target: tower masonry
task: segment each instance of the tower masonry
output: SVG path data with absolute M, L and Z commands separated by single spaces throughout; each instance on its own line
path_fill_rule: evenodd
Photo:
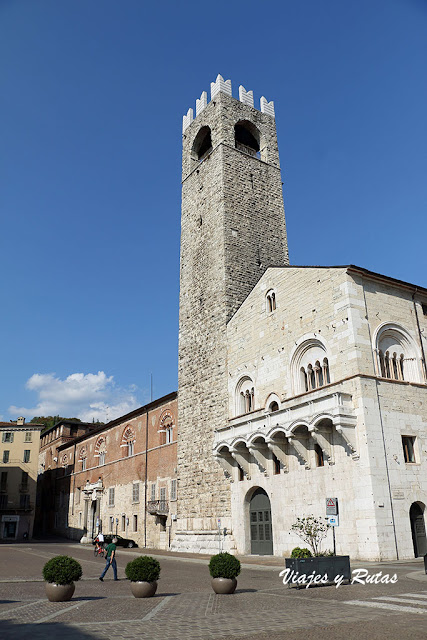
M 229 535 L 225 537 L 225 548 L 232 548 L 230 481 L 213 457 L 214 431 L 228 423 L 227 323 L 269 266 L 283 266 L 288 264 L 288 256 L 282 187 L 273 103 L 261 97 L 261 110 L 254 109 L 252 92 L 240 87 L 238 100 L 232 96 L 231 82 L 218 77 L 211 85 L 211 99 L 208 104 L 206 91 L 196 103 L 196 118 L 191 108 L 183 120 L 182 202 L 180 276 L 179 347 L 179 398 L 178 419 L 180 434 L 178 445 L 178 527 L 172 548 L 200 551 L 215 549 L 218 545 L 217 526 L 220 518 L 222 528 L 227 527 Z

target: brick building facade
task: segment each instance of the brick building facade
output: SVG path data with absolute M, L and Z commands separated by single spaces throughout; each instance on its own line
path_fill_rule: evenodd
M 177 486 L 176 475 L 177 405 L 177 394 L 174 392 L 126 415 L 89 431 L 57 446 L 54 465 L 47 476 L 52 497 L 55 516 L 51 532 L 84 541 L 90 541 L 100 529 L 105 533 L 117 533 L 123 537 L 132 539 L 140 546 L 152 546 L 167 549 L 174 529 Z M 45 474 L 40 479 L 40 488 L 46 501 L 46 493 L 42 486 L 47 479 Z M 40 456 L 46 456 L 46 451 L 42 450 Z

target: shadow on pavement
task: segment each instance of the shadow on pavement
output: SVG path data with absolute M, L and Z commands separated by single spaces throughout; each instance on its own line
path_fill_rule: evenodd
M 46 638 L 66 640 L 98 640 L 98 637 L 87 632 L 79 628 L 74 628 L 68 625 L 61 623 L 22 624 L 13 622 L 9 620 L 2 620 L 1 625 L 1 636 L 2 640 L 22 640 L 30 638 L 33 640 L 46 640 Z

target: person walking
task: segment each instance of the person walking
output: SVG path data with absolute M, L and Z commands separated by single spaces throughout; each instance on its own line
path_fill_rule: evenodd
M 113 569 L 114 579 L 116 581 L 118 580 L 117 573 L 116 552 L 116 548 L 117 538 L 113 538 L 111 543 L 107 546 L 106 551 L 106 564 L 102 574 L 99 578 L 100 581 L 103 581 L 104 577 L 108 570 L 111 565 Z
M 95 546 L 97 551 L 98 551 L 103 548 L 104 544 L 104 537 L 102 532 L 100 531 L 95 539 Z

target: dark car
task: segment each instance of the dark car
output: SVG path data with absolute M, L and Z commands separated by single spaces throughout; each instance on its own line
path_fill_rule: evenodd
M 104 546 L 105 546 L 111 543 L 113 538 L 117 538 L 116 546 L 120 546 L 129 548 L 138 547 L 137 543 L 131 539 L 124 538 L 117 534 L 104 534 Z M 95 540 L 93 540 L 93 544 L 95 544 Z

